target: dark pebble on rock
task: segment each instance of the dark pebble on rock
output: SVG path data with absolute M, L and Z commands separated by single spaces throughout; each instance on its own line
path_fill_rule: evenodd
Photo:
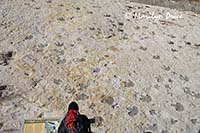
M 173 41 L 169 41 L 168 44 L 173 45 L 175 43 Z
M 178 120 L 175 120 L 171 118 L 171 124 L 174 124 L 178 122 Z
M 135 85 L 133 81 L 129 80 L 128 79 L 128 83 L 127 81 L 123 82 L 125 83 L 125 87 L 133 87 Z
M 42 112 L 36 117 L 41 118 L 44 116 L 44 113 Z
M 158 128 L 158 126 L 155 122 L 154 124 L 149 126 L 149 130 L 154 131 L 156 131 Z
M 65 21 L 64 17 L 59 17 L 61 18 L 57 18 L 58 21 Z
M 0 65 L 4 65 L 5 66 L 9 64 L 9 60 L 11 60 L 13 56 L 13 52 L 11 51 L 9 51 L 5 53 L 0 53 Z
M 93 71 L 93 73 L 99 73 L 100 72 L 100 68 L 95 68 Z
M 3 127 L 4 123 L 0 122 L 0 129 Z
M 178 50 L 173 48 L 171 48 L 171 51 L 174 52 L 178 52 Z
M 170 69 L 170 67 L 165 65 L 163 67 L 164 70 L 169 71 Z
M 144 102 L 150 102 L 152 100 L 151 96 L 147 95 L 142 95 L 140 99 L 141 100 Z
M 142 46 L 141 46 L 138 48 L 144 51 L 148 50 L 147 49 L 146 47 Z
M 177 104 L 172 104 L 172 106 L 174 106 L 176 111 L 180 112 L 184 111 L 184 106 L 180 103 L 175 103 Z
M 25 40 L 29 40 L 33 38 L 33 36 L 31 35 L 29 35 L 25 37 Z
M 7 85 L 1 85 L 0 87 L 0 91 L 5 90 L 7 87 Z
M 200 47 L 200 44 L 194 44 L 195 47 Z
M 175 36 L 171 34 L 169 35 L 168 36 L 172 38 L 176 38 L 176 36 Z
M 104 17 L 111 17 L 111 15 L 109 14 L 105 14 Z
M 65 64 L 66 63 L 66 59 L 59 59 L 57 62 L 57 64 Z
M 169 78 L 168 80 L 171 84 L 173 81 L 173 80 Z
M 93 103 L 89 106 L 90 109 L 94 109 L 96 105 Z
M 191 45 L 191 42 L 185 42 L 186 45 Z
M 62 81 L 59 79 L 54 79 L 53 81 L 56 85 L 60 85 Z
M 95 27 L 89 27 L 90 30 L 95 30 Z
M 189 81 L 189 79 L 186 75 L 184 76 L 185 75 L 180 75 L 179 77 L 180 79 L 185 81 Z
M 159 55 L 155 55 L 154 57 L 153 55 L 153 59 L 160 59 L 160 56 Z
M 105 104 L 112 105 L 114 102 L 114 98 L 111 96 L 107 96 L 105 97 L 100 101 L 103 103 L 107 103 Z
M 80 7 L 77 7 L 76 10 L 80 10 Z
M 133 106 L 132 108 L 128 108 L 128 112 L 129 110 L 128 115 L 133 117 L 134 116 L 138 114 L 139 112 L 139 110 L 137 106 Z
M 5 91 L 7 87 L 7 85 L 3 85 L 1 86 L 0 87 L 0 99 L 2 97 L 3 93 L 4 89 Z
M 85 58 L 81 58 L 80 61 L 81 62 L 83 62 L 87 60 Z
M 193 123 L 191 124 L 197 124 L 198 123 L 197 119 L 191 119 L 189 120 Z
M 125 24 L 122 22 L 118 22 L 118 25 L 123 26 Z
M 148 112 L 152 115 L 156 115 L 156 111 L 155 110 L 151 110 Z
M 59 47 L 63 46 L 64 44 L 65 43 L 57 42 L 54 44 Z

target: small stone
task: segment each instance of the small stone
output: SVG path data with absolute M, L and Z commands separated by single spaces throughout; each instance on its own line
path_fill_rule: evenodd
M 94 125 L 97 127 L 104 125 L 103 124 L 104 119 L 100 116 L 96 116 L 98 117 L 95 117 L 95 121 Z
M 7 87 L 7 85 L 1 85 L 0 87 L 0 91 L 5 90 Z
M 65 21 L 64 17 L 61 17 L 59 18 L 56 19 L 60 21 Z
M 181 103 L 178 103 L 171 105 L 174 106 L 176 111 L 180 112 L 184 111 L 184 107 Z
M 200 47 L 200 44 L 194 44 L 195 47 Z
M 164 70 L 169 71 L 170 69 L 170 67 L 165 65 L 163 67 Z
M 192 93 L 191 92 L 189 87 L 183 87 L 183 89 L 184 93 L 188 94 Z
M 171 34 L 169 35 L 168 36 L 172 38 L 176 38 L 176 36 L 175 36 Z
M 44 116 L 44 113 L 42 112 L 36 117 L 41 118 Z
M 66 85 L 64 90 L 68 93 L 71 94 L 75 94 L 76 93 L 76 89 L 72 88 L 71 88 L 67 85 Z
M 163 82 L 164 80 L 164 78 L 160 75 L 156 77 L 155 77 L 157 82 Z
M 148 112 L 152 115 L 156 115 L 156 111 L 155 110 L 151 110 Z
M 0 53 L 0 65 L 4 65 L 5 66 L 9 64 L 9 60 L 11 60 L 13 56 L 13 52 L 11 51 L 9 51 L 5 53 Z
M 180 79 L 185 81 L 189 81 L 189 79 L 186 75 L 184 76 L 185 75 L 180 75 L 179 77 Z
M 125 24 L 122 22 L 118 22 L 118 25 L 123 26 Z
M 46 43 L 42 44 L 41 45 L 40 43 L 39 48 L 45 48 L 49 45 Z
M 63 46 L 64 44 L 65 43 L 57 42 L 54 44 L 59 47 Z
M 33 38 L 33 36 L 31 35 L 29 35 L 25 37 L 25 40 L 29 40 Z
M 66 63 L 66 59 L 59 59 L 57 62 L 57 64 L 65 64 Z
M 80 7 L 77 7 L 76 10 L 80 10 Z
M 158 126 L 155 122 L 154 124 L 149 126 L 149 130 L 154 131 L 156 131 L 158 128 Z
M 0 122 L 0 129 L 3 127 L 4 123 Z
M 150 102 L 152 100 L 151 96 L 147 95 L 142 95 L 140 99 L 141 100 L 144 102 Z
M 186 45 L 191 45 L 191 42 L 185 42 Z
M 173 45 L 175 43 L 173 41 L 169 41 L 168 44 Z
M 104 17 L 111 17 L 111 15 L 109 14 L 105 14 Z
M 171 48 L 171 51 L 174 52 L 178 52 L 178 50 L 173 48 Z
M 190 120 L 193 124 L 197 124 L 198 120 L 197 122 L 197 119 L 190 119 Z
M 171 123 L 174 124 L 178 122 L 178 120 L 175 120 L 171 118 Z
M 170 77 L 168 80 L 171 84 L 173 81 Z
M 94 109 L 96 105 L 93 103 L 89 106 L 90 109 Z
M 146 47 L 142 46 L 141 46 L 138 48 L 144 51 L 148 50 L 147 49 Z
M 36 60 L 33 55 L 29 54 L 27 55 L 26 55 L 22 58 L 23 62 L 27 65 L 32 66 L 36 63 Z
M 112 96 L 107 96 L 106 98 L 105 96 L 101 102 L 103 103 L 107 103 L 108 105 L 112 105 L 114 102 L 114 100 Z
M 137 115 L 139 111 L 137 106 L 133 106 L 132 108 L 128 108 L 128 112 L 129 110 L 128 115 L 133 117 L 133 116 Z
M 79 93 L 77 94 L 76 95 L 76 99 L 79 100 L 85 100 L 89 98 L 89 96 L 88 96 L 84 93 L 80 93 L 82 94 Z
M 7 58 L 11 58 L 13 56 L 13 52 L 11 51 L 7 51 L 9 52 L 5 53 L 5 55 Z
M 0 99 L 3 95 L 3 91 L 6 90 L 7 86 L 5 85 L 1 86 L 0 87 Z
M 93 73 L 99 73 L 100 72 L 100 68 L 95 68 L 93 71 Z
M 159 55 L 155 55 L 154 57 L 153 55 L 153 59 L 160 59 L 160 56 Z
M 64 7 L 64 5 L 62 4 L 60 4 L 57 6 Z
M 95 27 L 89 27 L 90 30 L 95 30 Z
M 52 0 L 48 0 L 45 2 L 49 3 L 52 3 Z
M 133 81 L 129 80 L 128 81 L 127 83 L 125 80 L 124 84 L 125 82 L 124 86 L 127 87 L 133 87 L 135 85 Z
M 59 85 L 63 82 L 59 79 L 54 79 L 53 82 L 57 85 Z

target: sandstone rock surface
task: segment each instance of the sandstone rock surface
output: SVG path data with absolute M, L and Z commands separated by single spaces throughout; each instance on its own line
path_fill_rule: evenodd
M 129 0 L 54 0 L 0 0 L 0 131 L 5 132 L 20 132 L 23 119 L 33 118 L 61 117 L 66 113 L 68 104 L 73 100 L 77 101 L 80 107 L 80 112 L 85 114 L 90 117 L 97 117 L 98 121 L 91 129 L 97 133 L 104 132 L 113 133 L 141 133 L 145 132 L 162 133 L 197 133 L 200 127 L 200 15 L 190 12 L 183 12 L 166 8 L 152 6 L 134 3 Z M 170 13 L 174 16 L 182 16 L 177 18 L 165 18 L 165 15 Z M 160 15 L 163 17 L 146 17 L 153 14 Z

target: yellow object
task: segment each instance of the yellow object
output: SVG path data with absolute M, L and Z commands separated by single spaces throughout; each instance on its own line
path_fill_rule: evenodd
M 52 133 L 56 132 L 57 128 L 58 130 L 59 123 L 59 119 L 34 119 L 36 120 L 31 119 L 33 120 L 25 120 L 23 129 L 23 133 L 47 133 L 54 132 Z
M 45 133 L 45 123 L 27 123 L 29 124 L 25 124 L 24 127 L 24 133 Z

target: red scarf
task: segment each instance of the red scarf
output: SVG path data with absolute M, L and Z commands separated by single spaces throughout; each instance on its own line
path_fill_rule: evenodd
M 70 129 L 71 128 L 73 129 L 71 130 L 70 131 L 70 133 L 76 133 L 74 129 L 73 128 L 74 128 L 76 119 L 77 119 L 78 113 L 78 112 L 79 111 L 75 110 L 72 109 L 68 111 L 67 116 L 64 121 L 65 126 L 68 126 L 66 127 Z

